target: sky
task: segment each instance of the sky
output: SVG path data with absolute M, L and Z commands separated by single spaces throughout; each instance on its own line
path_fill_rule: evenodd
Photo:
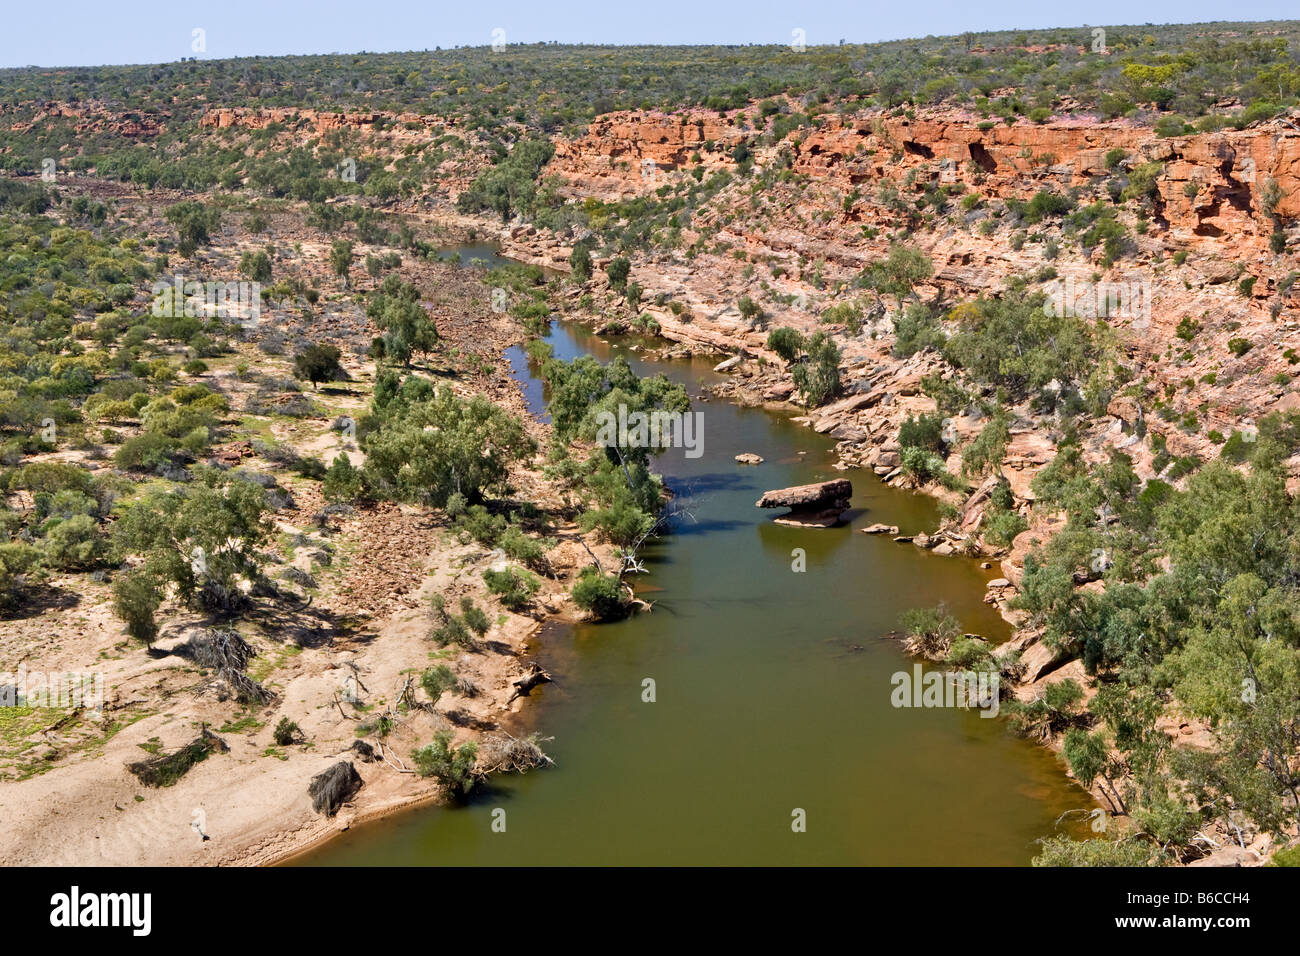
M 219 0 L 210 3 L 179 0 L 65 0 L 41 2 L 9 0 L 0 14 L 0 67 L 159 63 L 196 55 L 199 59 L 262 55 L 407 51 L 493 43 L 494 30 L 503 30 L 505 42 L 704 44 L 791 43 L 793 30 L 803 30 L 808 45 L 875 41 L 983 30 L 1231 20 L 1274 20 L 1300 17 L 1297 0 L 1094 0 L 1084 4 L 1045 3 L 1040 0 L 924 0 L 909 3 L 874 0 L 504 0 L 322 0 Z M 195 30 L 202 30 L 203 49 L 196 50 Z

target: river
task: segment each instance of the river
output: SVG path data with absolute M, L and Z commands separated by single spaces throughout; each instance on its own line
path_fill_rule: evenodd
M 544 627 L 531 651 L 556 679 L 534 692 L 523 717 L 546 737 L 556 767 L 519 777 L 498 777 L 464 807 L 426 807 L 354 828 L 297 862 L 324 865 L 773 864 L 1026 865 L 1037 851 L 1036 839 L 1059 832 L 1062 812 L 1091 806 L 1091 798 L 1067 779 L 1058 758 L 972 710 L 893 708 L 891 675 L 914 664 L 886 637 L 903 609 L 945 602 L 966 628 L 1000 642 L 1010 635 L 1006 624 L 982 599 L 985 581 L 1000 574 L 969 559 L 939 556 L 856 530 L 873 521 L 899 525 L 904 534 L 932 530 L 938 516 L 933 500 L 883 485 L 871 472 L 833 470 L 833 441 L 767 411 L 700 399 L 701 386 L 718 379 L 709 360 L 646 361 L 631 339 L 608 342 L 577 326 L 555 322 L 548 337 L 558 357 L 626 355 L 641 374 L 662 372 L 685 384 L 703 418 L 703 456 L 691 460 L 678 448 L 658 458 L 658 469 L 691 515 L 645 550 L 647 573 L 634 582 L 654 610 L 613 624 Z M 846 476 L 855 486 L 849 525 L 827 530 L 782 527 L 753 505 L 763 490 Z M 507 354 L 535 414 L 544 415 L 543 388 L 519 347 Z M 761 454 L 764 464 L 743 467 L 732 460 L 741 451 Z M 792 571 L 794 548 L 806 551 L 806 572 Z M 655 702 L 642 701 L 646 679 L 654 680 Z M 802 833 L 792 827 L 798 810 L 806 822 Z

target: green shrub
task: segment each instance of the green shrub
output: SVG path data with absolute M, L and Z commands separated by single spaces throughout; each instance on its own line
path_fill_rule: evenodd
M 914 651 L 930 657 L 939 657 L 945 655 L 956 639 L 961 636 L 962 630 L 959 621 L 948 612 L 944 604 L 935 607 L 908 609 L 899 616 L 899 623 Z
M 489 591 L 498 596 L 504 606 L 511 610 L 518 612 L 528 607 L 534 594 L 539 590 L 540 583 L 534 574 L 520 569 L 508 568 L 501 571 L 485 570 L 482 575 Z
M 436 778 L 454 798 L 463 798 L 474 786 L 476 781 L 475 766 L 477 759 L 477 743 L 468 742 L 455 749 L 451 747 L 452 731 L 446 730 L 435 733 L 433 743 L 415 751 L 412 756 L 417 772 L 422 776 Z
M 151 645 L 159 632 L 154 616 L 163 598 L 155 580 L 151 575 L 138 571 L 121 574 L 113 584 L 113 605 L 116 615 L 125 623 L 127 632 L 132 638 Z
M 0 609 L 11 609 L 19 603 L 23 583 L 27 574 L 38 568 L 40 560 L 40 552 L 34 547 L 23 542 L 14 541 L 0 543 Z
M 206 759 L 217 747 L 216 738 L 209 733 L 205 734 L 172 754 L 156 756 L 150 759 L 129 764 L 127 768 L 133 774 L 146 786 L 159 788 L 172 786 L 177 782 L 196 764 Z
M 943 417 L 936 413 L 926 413 L 916 417 L 909 416 L 900 426 L 898 441 L 902 448 L 918 448 L 926 451 L 940 453 L 946 451 L 946 443 L 943 438 Z
M 445 596 L 437 593 L 429 600 L 435 616 L 436 625 L 430 636 L 439 647 L 455 644 L 466 647 L 474 647 L 474 636 L 482 637 L 488 631 L 490 624 L 485 613 L 467 596 L 460 598 L 461 615 L 451 614 L 447 609 Z
M 613 259 L 608 263 L 605 270 L 611 285 L 614 289 L 621 292 L 625 289 L 631 265 L 630 260 L 621 256 Z
M 467 627 L 475 634 L 481 637 L 486 634 L 490 627 L 490 622 L 485 612 L 469 597 L 463 597 L 460 602 L 462 614 L 462 619 Z
M 1058 217 L 1070 211 L 1075 204 L 1067 197 L 1044 190 L 1038 192 L 1024 208 L 1024 217 L 1027 222 L 1033 224 L 1050 217 Z
M 421 677 L 421 686 L 428 695 L 432 704 L 436 705 L 444 693 L 455 687 L 457 683 L 455 675 L 447 665 L 439 664 L 424 671 Z
M 1234 463 L 1241 463 L 1247 460 L 1254 449 L 1254 443 L 1248 441 L 1242 432 L 1234 430 L 1223 444 L 1220 453 L 1220 457 L 1227 461 Z
M 572 251 L 569 260 L 572 278 L 578 282 L 585 282 L 591 277 L 593 263 L 588 246 L 584 244 L 576 244 Z
M 474 540 L 489 547 L 496 547 L 507 526 L 507 521 L 503 516 L 491 514 L 484 505 L 473 505 L 462 509 L 455 519 L 455 523 L 462 540 Z
M 99 533 L 95 519 L 88 514 L 80 514 L 49 523 L 43 538 L 45 562 L 51 567 L 67 570 L 82 570 L 90 568 L 97 564 L 104 550 L 104 540 Z
M 457 207 L 461 212 L 493 211 L 500 215 L 504 223 L 514 214 L 531 215 L 538 200 L 537 177 L 554 152 L 554 147 L 548 139 L 538 136 L 520 140 L 491 167 L 480 174 L 458 198 Z
M 368 490 L 377 495 L 442 507 L 454 492 L 474 501 L 488 491 L 505 487 L 511 462 L 535 453 L 536 444 L 527 434 L 518 418 L 479 395 L 462 400 L 447 386 L 435 389 L 426 381 L 414 376 L 399 384 L 393 379 L 377 383 L 372 404 L 373 413 L 358 426 L 358 437 L 367 457 L 364 466 Z
M 937 316 L 926 306 L 914 303 L 894 319 L 895 341 L 893 355 L 898 358 L 905 358 L 927 349 L 941 349 L 946 341 Z
M 901 456 L 901 466 L 904 473 L 919 483 L 942 479 L 946 474 L 944 459 L 936 454 L 915 446 L 907 446 L 902 449 Z
M 1164 853 L 1143 840 L 1117 840 L 1106 838 L 1098 838 L 1076 841 L 1065 835 L 1048 837 L 1042 841 L 1042 852 L 1033 858 L 1032 864 L 1036 867 L 1133 867 L 1158 865 L 1164 861 Z
M 1053 380 L 1063 387 L 1084 381 L 1095 372 L 1099 349 L 1093 331 L 1085 319 L 1044 314 L 1042 293 L 1030 295 L 1006 295 L 995 298 L 981 298 L 960 305 L 950 314 L 960 328 L 946 340 L 943 350 L 946 359 L 969 374 L 976 381 L 1002 387 L 1018 400 L 1040 391 Z
M 1155 124 L 1153 128 L 1157 136 L 1164 138 L 1183 135 L 1187 126 L 1186 122 L 1182 117 L 1170 115 L 1172 116 L 1162 116 Z
M 862 310 L 855 304 L 851 302 L 841 302 L 826 308 L 819 317 L 819 323 L 824 324 L 844 324 L 850 336 L 855 336 L 861 333 L 862 327 Z
M 975 438 L 962 451 L 962 473 L 968 477 L 986 474 L 999 468 L 1003 460 L 1011 436 L 1006 415 L 1000 413 L 994 415 Z
M 781 327 L 772 330 L 768 336 L 766 345 L 768 349 L 775 352 L 787 363 L 793 362 L 804 349 L 806 342 L 804 336 L 795 329 L 787 327 Z
M 534 570 L 542 571 L 546 569 L 546 551 L 555 545 L 555 539 L 551 538 L 534 539 L 529 537 L 516 525 L 510 524 L 501 535 L 497 543 L 507 556 Z
M 982 525 L 983 536 L 989 542 L 1000 548 L 1010 548 L 1016 536 L 1029 528 L 1029 522 L 1017 512 L 1010 510 L 995 510 L 986 513 Z
M 349 456 L 345 453 L 338 454 L 325 472 L 322 481 L 322 493 L 327 501 L 345 503 L 355 501 L 361 494 L 363 487 L 362 473 L 352 465 Z
M 308 380 L 317 388 L 321 382 L 338 380 L 345 374 L 340 363 L 341 352 L 338 346 L 312 343 L 295 355 L 294 364 L 295 377 Z
M 118 467 L 129 470 L 151 470 L 160 465 L 170 464 L 179 450 L 179 443 L 174 439 L 164 434 L 146 431 L 129 439 L 120 446 L 114 455 L 114 462 Z
M 823 332 L 818 332 L 806 343 L 806 357 L 792 369 L 792 378 L 806 405 L 811 408 L 819 406 L 835 395 L 840 389 L 839 361 L 842 355 L 833 340 Z
M 263 251 L 243 253 L 239 266 L 239 271 L 241 275 L 255 282 L 264 283 L 270 282 L 272 278 L 272 263 L 267 253 Z
M 287 717 L 282 717 L 274 729 L 273 734 L 274 742 L 280 746 L 288 746 L 293 744 L 301 733 L 299 726 Z
M 1297 845 L 1277 850 L 1273 855 L 1269 865 L 1279 867 L 1300 867 L 1300 845 Z
M 619 618 L 625 614 L 627 605 L 625 593 L 617 578 L 604 573 L 594 566 L 588 566 L 580 575 L 571 589 L 571 596 L 576 606 L 588 613 L 598 620 L 609 620 Z

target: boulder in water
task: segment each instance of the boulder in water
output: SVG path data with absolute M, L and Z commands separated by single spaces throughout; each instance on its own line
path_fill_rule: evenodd
M 777 523 L 802 527 L 830 527 L 839 523 L 844 512 L 848 509 L 852 491 L 851 481 L 845 479 L 837 479 L 829 481 L 766 491 L 756 503 L 759 508 L 790 508 L 789 512 L 776 519 Z
M 880 534 L 894 536 L 899 534 L 899 526 L 889 525 L 881 523 L 876 523 L 861 529 L 862 533 L 873 535 Z

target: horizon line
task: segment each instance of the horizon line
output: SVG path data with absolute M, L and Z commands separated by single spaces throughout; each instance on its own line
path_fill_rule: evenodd
M 0 72 L 87 70 L 168 66 L 180 63 L 218 63 L 245 60 L 282 59 L 320 57 L 391 56 L 443 53 L 465 50 L 494 50 L 489 40 L 481 44 L 459 44 L 418 49 L 371 50 L 315 52 L 258 53 L 218 57 L 181 57 L 166 60 L 91 64 L 29 64 L 0 67 Z M 836 42 L 817 43 L 805 42 L 804 49 L 836 49 L 844 47 L 868 47 L 899 43 L 960 39 L 968 34 L 977 37 L 1005 33 L 1041 34 L 1066 30 L 1084 30 L 1099 27 L 1116 30 L 1150 27 L 1196 27 L 1274 24 L 1300 24 L 1298 17 L 1290 19 L 1175 21 L 1119 24 L 1087 23 L 1046 27 L 1014 27 L 976 31 L 968 30 L 955 33 L 897 37 L 870 41 L 842 38 Z M 774 42 L 759 42 L 640 43 L 537 40 L 506 43 L 504 48 L 555 47 L 633 49 L 761 48 L 790 49 L 790 43 Z

